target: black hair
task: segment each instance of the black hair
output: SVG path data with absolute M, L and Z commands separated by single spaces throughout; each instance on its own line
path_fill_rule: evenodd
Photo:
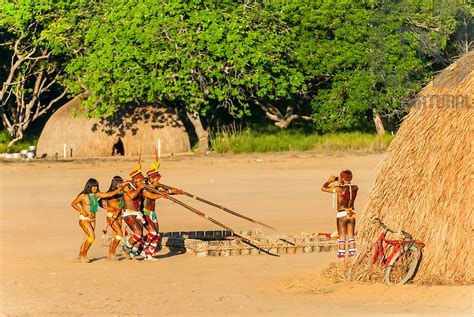
M 117 189 L 117 185 L 122 182 L 123 182 L 123 178 L 119 176 L 114 176 L 112 179 L 109 190 L 107 191 L 113 191 Z
M 88 194 L 92 193 L 91 192 L 91 188 L 94 186 L 97 186 L 97 192 L 99 192 L 99 184 L 97 180 L 93 178 L 91 178 L 86 182 L 83 193 Z

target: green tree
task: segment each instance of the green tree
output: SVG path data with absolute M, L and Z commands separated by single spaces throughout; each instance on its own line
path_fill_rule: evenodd
M 298 106 L 297 102 L 305 90 L 304 74 L 288 49 L 292 45 L 288 25 L 278 17 L 282 14 L 281 6 L 285 1 L 237 3 L 233 1 L 172 1 L 159 5 L 147 0 L 141 1 L 104 1 L 96 5 L 89 18 L 76 21 L 77 26 L 70 37 L 75 39 L 71 48 L 81 53 L 67 67 L 71 89 L 76 93 L 86 90 L 91 94 L 86 103 L 93 116 L 109 114 L 126 103 L 163 102 L 173 101 L 181 105 L 202 135 L 204 145 L 207 141 L 198 116 L 212 111 L 217 107 L 223 107 L 231 114 L 238 117 L 250 114 L 250 105 L 258 105 L 278 126 L 286 127 L 295 119 L 311 119 L 297 114 Z
M 405 112 L 415 94 L 433 77 L 433 64 L 436 60 L 436 55 L 444 51 L 450 36 L 453 32 L 455 18 L 451 15 L 442 15 L 433 10 L 433 2 L 426 0 L 402 0 L 400 1 L 373 1 L 359 2 L 337 1 L 324 1 L 317 10 L 322 20 L 315 28 L 326 31 L 321 38 L 322 45 L 317 46 L 316 53 L 322 48 L 323 52 L 319 67 L 327 71 L 326 80 L 321 82 L 312 101 L 314 119 L 324 131 L 343 129 L 363 129 L 367 124 L 366 117 L 371 113 L 378 132 L 383 134 L 384 130 L 380 115 L 389 117 Z
M 203 150 L 207 148 L 207 133 L 199 118 L 223 107 L 227 113 L 241 118 L 261 109 L 279 127 L 288 127 L 294 119 L 312 119 L 321 131 L 365 129 L 374 125 L 367 121 L 371 115 L 379 131 L 384 130 L 380 115 L 387 116 L 399 113 L 424 83 L 431 78 L 437 56 L 444 53 L 455 26 L 453 15 L 437 12 L 429 0 L 377 1 L 322 0 L 268 1 L 194 0 L 186 2 L 173 0 L 158 4 L 150 0 L 105 0 L 100 2 L 74 1 L 56 8 L 55 16 L 51 14 L 52 3 L 37 15 L 39 21 L 43 21 L 44 46 L 62 59 L 54 58 L 56 70 L 67 69 L 63 81 L 73 95 L 86 91 L 89 96 L 85 104 L 91 116 L 111 115 L 117 109 L 127 104 L 172 103 L 188 115 L 196 130 Z
M 360 102 L 370 92 L 362 87 L 369 78 L 363 66 L 368 60 L 367 38 L 369 31 L 368 23 L 373 11 L 373 1 L 366 1 L 323 0 L 319 1 L 304 1 L 305 5 L 301 6 L 300 21 L 295 21 L 294 38 L 297 44 L 296 51 L 298 58 L 298 62 L 305 70 L 313 110 L 312 117 L 319 130 L 325 131 L 341 129 L 360 129 L 367 108 L 365 104 Z
M 30 124 L 48 111 L 66 94 L 66 90 L 58 84 L 58 78 L 62 71 L 60 50 L 61 40 L 51 35 L 56 33 L 57 23 L 61 16 L 67 9 L 65 4 L 58 1 L 43 1 L 20 0 L 4 2 L 0 9 L 0 36 L 1 40 L 0 77 L 2 84 L 0 95 L 0 113 L 2 117 L 2 123 L 4 127 L 12 137 L 9 146 L 23 138 L 24 132 Z
M 437 15 L 455 18 L 455 30 L 447 44 L 448 46 L 448 61 L 462 54 L 469 52 L 472 48 L 474 44 L 474 6 L 472 1 L 466 0 L 433 0 L 433 9 Z
M 455 29 L 455 16 L 434 11 L 433 1 L 406 0 L 397 2 L 380 2 L 377 7 L 371 20 L 371 30 L 369 40 L 370 58 L 368 68 L 374 79 L 371 89 L 377 91 L 369 100 L 378 133 L 384 133 L 382 121 L 377 119 L 379 114 L 386 117 L 405 114 L 412 103 L 414 97 L 432 78 L 437 64 L 446 53 L 447 44 Z M 445 67 L 450 63 L 444 60 L 441 67 Z

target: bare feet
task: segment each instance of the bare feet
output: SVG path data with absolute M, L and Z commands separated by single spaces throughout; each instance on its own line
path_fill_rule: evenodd
M 91 261 L 86 257 L 78 257 L 77 260 L 78 263 L 90 263 Z
M 151 255 L 149 255 L 147 254 L 144 260 L 147 261 L 157 261 L 159 260 L 155 258 Z
M 116 258 L 115 254 L 109 254 L 107 259 L 110 261 L 115 261 L 116 259 Z
M 124 257 L 128 259 L 132 258 L 130 256 L 130 251 L 125 248 L 124 249 L 123 247 L 121 252 Z

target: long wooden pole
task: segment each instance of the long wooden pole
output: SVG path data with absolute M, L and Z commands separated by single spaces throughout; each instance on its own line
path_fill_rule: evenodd
M 165 192 L 148 187 L 144 187 L 149 191 L 161 194 L 166 194 L 162 196 L 171 201 L 180 205 L 201 217 L 202 217 L 227 230 L 231 232 L 235 235 L 240 237 L 249 244 L 270 255 L 279 257 L 279 255 L 273 253 L 260 246 L 259 245 L 260 241 L 254 239 L 243 234 L 237 233 L 236 231 L 222 223 L 216 220 L 199 210 L 184 203 L 169 195 Z
M 236 216 L 247 220 L 253 223 L 256 223 L 261 225 L 265 227 L 276 231 L 276 229 L 268 225 L 254 219 L 253 219 L 222 206 L 190 193 L 183 191 L 182 190 L 182 194 L 183 194 L 190 197 L 194 199 L 202 202 L 220 209 L 231 214 Z M 173 189 L 173 187 L 160 183 L 159 182 L 159 186 L 165 189 Z
M 111 224 L 108 224 L 108 222 L 106 228 L 102 230 L 102 231 L 104 235 L 106 234 L 109 227 L 109 226 L 112 227 L 113 223 L 118 220 L 118 218 L 122 217 L 121 216 L 121 213 L 119 213 L 113 220 Z

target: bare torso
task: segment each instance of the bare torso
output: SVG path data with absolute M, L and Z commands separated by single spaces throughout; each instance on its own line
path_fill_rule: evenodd
M 83 216 L 87 217 L 92 220 L 95 219 L 97 213 L 91 212 L 91 204 L 88 194 L 83 193 L 78 196 L 80 196 L 80 200 L 79 202 L 81 206 L 82 209 L 80 214 Z M 93 196 L 95 195 L 91 194 L 90 195 L 92 200 L 94 200 Z
M 143 201 L 143 207 L 148 210 L 151 211 L 155 211 L 155 201 L 154 199 L 150 199 L 145 197 Z
M 139 205 L 135 203 L 138 202 L 140 198 L 140 194 L 139 194 L 135 196 L 136 192 L 136 190 L 129 190 L 125 192 L 124 193 L 123 197 L 124 203 L 124 208 L 130 210 L 135 211 L 139 211 L 139 207 L 136 206 Z
M 83 192 L 78 195 L 71 204 L 71 208 L 72 206 L 81 216 L 89 218 L 83 220 L 95 220 L 96 215 L 94 214 L 98 211 L 99 205 L 99 199 L 104 198 L 108 198 L 113 196 L 118 193 L 120 189 L 117 190 L 110 192 L 105 193 L 101 192 L 97 192 L 93 191 L 92 193 L 88 194 Z
M 106 200 L 105 209 L 106 207 L 107 211 L 113 213 L 114 218 L 117 214 L 121 212 L 122 208 L 121 203 L 121 201 L 123 205 L 123 197 L 121 194 L 119 198 L 119 196 L 115 196 L 110 198 Z

